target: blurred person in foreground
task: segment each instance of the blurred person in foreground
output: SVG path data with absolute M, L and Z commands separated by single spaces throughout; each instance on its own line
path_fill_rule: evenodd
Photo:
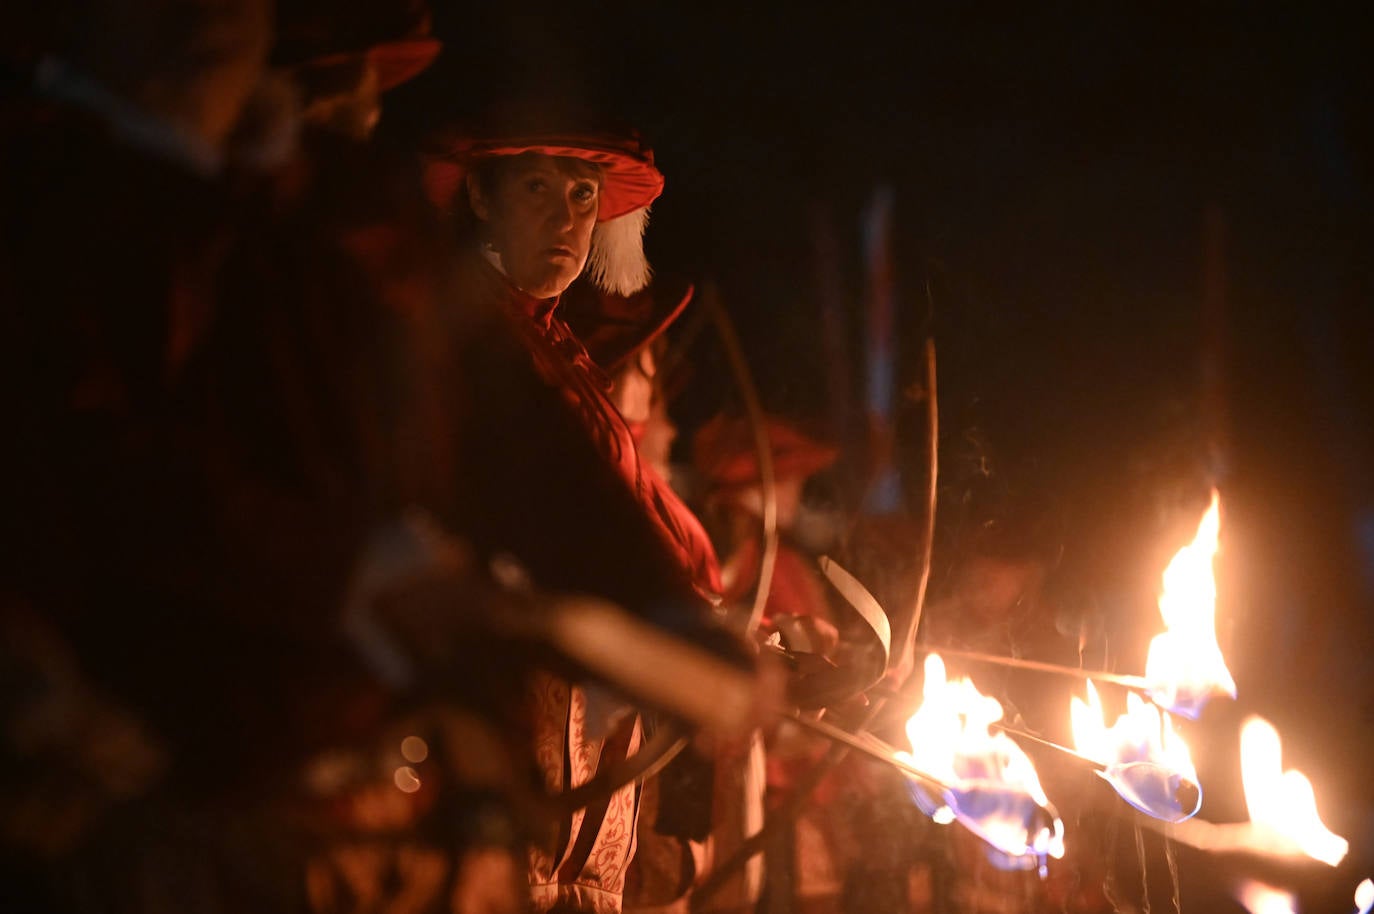
M 14 433 L 0 465 L 3 483 L 4 831 L 10 903 L 18 909 L 116 911 L 345 909 L 357 906 L 519 910 L 519 894 L 501 895 L 501 861 L 474 882 L 452 848 L 489 819 L 471 791 L 434 791 L 448 780 L 504 796 L 534 783 L 505 748 L 520 741 L 512 710 L 528 662 L 560 660 L 492 629 L 516 609 L 484 571 L 495 552 L 512 551 L 536 572 L 569 559 L 551 546 L 549 530 L 569 530 L 594 507 L 604 523 L 584 535 L 586 549 L 609 555 L 622 540 L 634 564 L 580 562 L 581 586 L 651 615 L 694 599 L 668 558 L 635 551 L 657 533 L 586 441 L 575 417 L 532 371 L 516 338 L 488 314 L 441 315 L 450 259 L 416 183 L 390 172 L 370 173 L 338 207 L 265 206 L 223 177 L 234 135 L 267 53 L 267 9 L 255 3 L 103 4 L 5 109 L 1 422 Z M 356 790 L 359 767 L 416 800 L 406 816 Z M 482 725 L 422 731 L 407 713 L 436 703 Z M 515 851 L 507 814 L 484 837 Z M 478 402 L 479 380 L 509 389 L 510 397 Z M 498 485 L 512 468 L 528 478 L 515 494 Z M 520 517 L 496 530 L 484 517 Z M 311 868 L 320 858 L 360 865 Z
M 512 645 L 501 630 L 517 621 L 511 608 L 482 598 L 489 567 L 503 567 L 502 580 L 605 597 L 699 642 L 714 637 L 691 610 L 698 598 L 654 526 L 586 433 L 581 417 L 538 370 L 501 300 L 471 295 L 463 273 L 451 268 L 467 251 L 421 197 L 419 177 L 384 149 L 359 142 L 371 129 L 368 119 L 333 114 L 368 110 L 367 78 L 340 105 L 313 105 L 315 80 L 299 77 L 334 59 L 327 43 L 290 69 L 304 93 L 307 167 L 287 172 L 274 199 L 285 209 L 239 253 L 245 268 L 226 270 L 225 292 L 234 304 L 221 325 L 220 371 L 243 393 L 229 401 L 250 448 L 241 454 L 264 478 L 308 480 L 314 502 L 378 515 L 344 596 L 343 629 L 377 677 L 411 697 L 387 717 L 387 730 L 368 745 L 323 757 L 329 777 L 314 782 L 337 840 L 309 859 L 309 899 L 317 910 L 338 910 L 375 898 L 440 900 L 450 890 L 457 911 L 483 904 L 524 908 L 526 892 L 509 889 L 523 874 L 526 844 L 556 840 L 558 828 L 617 814 L 626 790 L 594 792 L 564 819 L 544 820 L 547 740 L 525 713 L 527 674 L 535 666 L 585 678 L 588 674 L 531 645 Z M 374 34 L 391 40 L 344 56 L 372 70 L 378 57 L 405 60 L 412 71 L 427 47 L 414 28 L 386 30 L 381 16 Z M 369 610 L 368 589 L 397 577 L 419 590 L 420 612 L 401 601 L 393 614 Z M 294 359 L 270 358 L 275 375 L 244 374 L 243 350 L 297 340 Z M 630 753 L 633 729 L 621 725 L 602 765 L 582 754 L 567 761 L 604 772 Z M 282 531 L 279 555 L 290 557 L 315 548 L 288 524 L 271 524 Z M 455 581 L 443 582 L 445 553 L 470 558 Z M 407 732 L 428 747 L 418 761 L 397 753 Z M 347 544 L 358 519 L 330 513 Z M 256 440 L 275 440 L 286 429 L 287 447 L 263 448 Z M 535 673 L 538 686 L 564 679 Z
M 190 899 L 109 862 L 106 851 L 137 829 L 113 825 L 161 783 L 195 776 L 176 761 L 202 713 L 232 715 L 227 708 L 196 707 L 191 653 L 213 668 L 233 645 L 213 619 L 186 614 L 204 546 L 182 456 L 189 440 L 167 419 L 179 410 L 178 392 L 224 245 L 233 234 L 235 201 L 224 180 L 229 137 L 262 72 L 270 40 L 270 5 L 256 0 L 111 2 L 86 3 L 80 16 L 55 16 L 33 45 L 21 80 L 0 104 L 0 227 L 0 420 L 8 441 L 0 457 L 3 515 L 0 521 L 0 650 L 3 666 L 3 834 L 9 903 L 17 910 L 165 910 Z M 170 815 L 162 827 L 173 834 L 184 819 Z

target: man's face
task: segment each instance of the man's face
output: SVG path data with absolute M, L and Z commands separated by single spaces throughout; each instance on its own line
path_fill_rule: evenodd
M 584 269 L 599 208 L 600 179 L 594 169 L 579 162 L 540 155 L 525 155 L 498 172 L 488 197 L 475 179 L 468 183 L 474 213 L 487 224 L 490 242 L 500 255 L 506 273 L 518 288 L 540 299 L 559 296 Z

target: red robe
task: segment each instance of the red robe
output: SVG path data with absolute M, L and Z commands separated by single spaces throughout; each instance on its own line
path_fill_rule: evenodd
M 603 459 L 615 469 L 652 524 L 658 544 L 678 567 L 682 578 L 700 594 L 713 598 L 719 593 L 719 573 L 714 551 L 700 524 L 662 478 L 641 461 L 631 430 L 608 397 L 608 381 L 556 312 L 557 300 L 538 300 L 522 292 L 486 262 L 474 256 L 463 267 L 464 289 L 497 299 L 540 374 L 572 406 Z M 531 849 L 529 874 L 534 910 L 561 909 L 611 914 L 621 912 L 626 872 L 635 850 L 639 804 L 638 785 L 630 784 L 616 792 L 603 808 L 593 807 L 572 814 L 553 843 Z M 608 721 L 589 719 L 588 695 L 582 687 L 551 674 L 539 674 L 533 685 L 533 724 L 537 763 L 551 792 L 563 791 L 587 782 L 602 767 L 638 750 L 643 736 L 637 714 L 624 717 L 602 736 Z M 634 560 L 621 551 L 628 566 Z
M 675 554 L 682 567 L 689 572 L 698 591 L 713 601 L 721 592 L 719 565 L 713 546 L 697 518 L 660 475 L 641 459 L 632 430 L 609 398 L 610 381 L 593 360 L 565 322 L 557 316 L 557 300 L 537 300 L 516 288 L 493 268 L 484 264 L 473 268 L 486 273 L 484 279 L 503 300 L 516 330 L 530 351 L 539 373 L 551 384 L 559 388 L 582 419 L 599 451 L 626 481 L 634 495 L 659 530 L 664 544 Z

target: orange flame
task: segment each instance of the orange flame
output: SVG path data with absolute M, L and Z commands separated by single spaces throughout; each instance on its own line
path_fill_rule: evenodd
M 1235 698 L 1236 687 L 1216 640 L 1215 627 L 1216 585 L 1212 562 L 1219 546 L 1219 496 L 1213 491 L 1211 504 L 1201 521 L 1195 539 L 1178 551 L 1164 572 L 1159 608 L 1167 631 L 1152 639 L 1146 663 L 1146 679 L 1152 683 L 1151 696 L 1162 706 L 1173 712 L 1195 719 L 1211 696 L 1223 693 Z
M 1236 900 L 1252 914 L 1296 914 L 1297 909 L 1296 899 L 1292 894 L 1253 880 L 1246 880 L 1237 889 Z
M 1105 725 L 1103 709 L 1093 683 L 1088 681 L 1088 701 L 1071 697 L 1071 719 L 1076 749 L 1082 755 L 1105 766 L 1105 770 L 1098 773 L 1132 806 L 1154 817 L 1176 822 L 1189 818 L 1200 809 L 1201 796 L 1196 771 L 1186 744 L 1175 730 L 1170 716 L 1133 693 L 1127 696 L 1127 711 L 1109 728 Z
M 990 727 L 1004 715 L 999 701 L 981 693 L 968 678 L 947 681 L 943 660 L 935 653 L 926 656 L 922 704 L 905 726 L 913 749 L 910 753 L 900 753 L 908 762 L 949 786 L 938 803 L 932 803 L 919 791 L 913 791 L 923 809 L 941 824 L 956 820 L 1000 852 L 1019 861 L 1037 862 L 1043 872 L 1045 857 L 1064 857 L 1063 825 L 1044 793 L 1031 760 L 1004 732 L 992 733 Z
M 1241 734 L 1242 783 L 1251 820 L 1264 836 L 1279 848 L 1290 846 L 1315 859 L 1335 867 L 1348 852 L 1348 842 L 1325 827 L 1317 811 L 1314 792 L 1310 781 L 1297 770 L 1282 771 L 1281 742 L 1275 727 L 1261 718 L 1251 715 L 1243 724 Z

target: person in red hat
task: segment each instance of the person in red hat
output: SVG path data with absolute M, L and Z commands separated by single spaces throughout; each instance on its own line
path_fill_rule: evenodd
M 653 151 L 634 130 L 585 131 L 547 127 L 565 117 L 519 111 L 497 119 L 498 126 L 438 131 L 431 139 L 426 160 L 426 182 L 435 205 L 452 215 L 482 245 L 490 263 L 517 289 L 538 300 L 556 300 L 585 269 L 596 286 L 626 297 L 646 287 L 652 274 L 641 247 L 651 205 L 664 190 L 664 177 L 655 164 Z M 562 226 L 547 232 L 533 231 L 535 200 L 520 200 L 512 191 L 518 184 L 556 176 L 561 183 L 567 209 Z
M 267 52 L 267 4 L 107 0 L 62 61 L 49 60 L 0 152 L 4 227 L 0 417 L 12 436 L 0 456 L 5 508 L 0 523 L 0 625 L 12 608 L 29 610 L 61 631 L 75 660 L 58 655 L 48 666 L 79 666 L 149 726 L 155 751 L 113 760 L 110 740 L 130 736 L 99 719 L 74 721 L 91 741 L 77 774 L 61 745 L 29 746 L 13 766 L 10 707 L 1 723 L 7 795 L 58 801 L 58 816 L 31 802 L 4 813 L 0 841 L 51 854 L 47 824 L 79 859 L 21 865 L 87 910 L 304 910 L 343 910 L 414 902 L 417 880 L 429 901 L 451 889 L 446 859 L 414 823 L 345 796 L 354 778 L 375 776 L 380 765 L 326 765 L 315 779 L 298 763 L 378 736 L 378 718 L 432 662 L 478 714 L 498 718 L 521 693 L 490 684 L 521 679 L 527 657 L 509 658 L 472 618 L 482 603 L 464 588 L 407 641 L 384 610 L 410 601 L 379 597 L 374 566 L 409 541 L 424 558 L 427 542 L 469 536 L 491 554 L 516 553 L 542 585 L 605 597 L 646 616 L 696 599 L 644 512 L 587 439 L 579 420 L 534 372 L 513 330 L 469 344 L 436 305 L 447 300 L 449 248 L 436 238 L 418 185 L 413 212 L 392 173 L 366 170 L 336 198 L 321 192 L 244 228 L 218 180 L 226 138 Z M 380 822 L 385 838 L 362 832 L 327 848 L 336 804 Z M 493 831 L 474 803 L 427 821 L 447 833 Z M 421 815 L 442 779 L 432 754 L 410 808 Z M 301 858 L 319 853 L 340 865 L 302 877 Z M 38 774 L 47 789 L 13 791 L 14 772 Z M 476 377 L 510 393 L 473 403 Z M 495 507 L 492 492 L 513 477 L 525 484 Z M 142 96 L 150 70 L 173 94 Z M 390 584 L 413 577 L 406 561 L 393 561 Z M 499 774 L 523 782 L 527 767 L 512 763 Z M 574 539 L 577 522 L 594 513 L 600 522 Z M 93 816 L 76 809 L 108 787 Z M 7 877 L 8 897 L 22 906 L 24 890 Z
M 704 595 L 714 595 L 716 582 L 709 562 L 702 559 L 702 540 L 680 522 L 680 512 L 665 499 L 662 484 L 640 458 L 633 431 L 609 395 L 612 384 L 565 321 L 560 306 L 563 294 L 585 270 L 588 280 L 628 312 L 653 299 L 635 296 L 647 287 L 651 272 L 641 244 L 650 206 L 665 186 L 651 150 L 635 133 L 583 133 L 531 130 L 523 132 L 448 131 L 433 139 L 426 159 L 425 180 L 432 201 L 450 218 L 465 249 L 457 269 L 468 300 L 454 304 L 473 311 L 494 302 L 521 334 L 540 373 L 578 408 L 593 439 L 626 480 Z M 676 311 L 686 304 L 683 296 L 671 303 Z M 668 320 L 660 320 L 651 330 L 660 333 Z
M 524 118 L 512 107 L 500 127 L 449 129 L 431 136 L 425 160 L 425 183 L 433 204 L 450 220 L 462 247 L 456 272 L 463 297 L 453 303 L 457 320 L 494 310 L 502 315 L 523 342 L 538 373 L 576 409 L 603 459 L 616 470 L 653 524 L 661 544 L 675 555 L 683 580 L 691 582 L 702 596 L 712 595 L 714 562 L 701 558 L 703 540 L 686 529 L 667 488 L 641 460 L 632 430 L 610 397 L 611 382 L 561 316 L 562 296 L 583 273 L 603 291 L 628 298 L 646 287 L 651 273 L 641 245 L 650 206 L 665 186 L 651 150 L 634 132 L 590 132 L 561 128 L 557 117 Z M 627 869 L 634 852 L 640 793 L 634 784 L 620 790 L 602 807 L 568 818 L 556 839 L 532 850 L 528 876 L 535 911 L 620 912 Z M 638 715 L 602 713 L 589 690 L 549 674 L 533 683 L 536 758 L 552 789 L 578 785 L 639 746 L 642 732 Z
M 764 422 L 773 462 L 779 543 L 758 637 L 779 637 L 790 651 L 846 662 L 840 625 L 813 557 L 790 536 L 798 519 L 806 480 L 834 464 L 839 449 L 806 433 L 798 424 L 770 415 Z M 762 551 L 761 524 L 763 493 L 759 457 L 752 424 L 747 419 L 721 414 L 699 429 L 693 441 L 693 465 L 706 485 L 706 514 L 721 531 L 726 603 L 745 615 L 759 580 Z M 769 872 L 791 872 L 787 885 L 771 885 L 768 892 L 787 897 L 803 911 L 844 911 L 843 900 L 853 889 L 846 881 L 863 846 L 855 827 L 855 793 L 867 790 L 870 779 L 865 765 L 856 767 L 851 759 L 823 779 L 796 820 L 780 836 L 778 846 L 791 850 L 792 864 Z M 766 732 L 766 790 L 769 806 L 781 805 L 824 750 L 813 738 L 784 723 Z
M 230 160 L 244 172 L 274 175 L 279 191 L 297 195 L 314 180 L 316 171 L 344 160 L 346 168 L 354 166 L 355 152 L 348 148 L 370 140 L 381 118 L 383 94 L 404 84 L 431 67 L 443 46 L 430 35 L 431 17 L 427 0 L 367 0 L 342 4 L 312 0 L 281 0 L 274 5 L 274 40 L 266 71 L 250 97 L 231 138 Z M 351 189 L 346 186 L 329 192 L 348 195 Z
M 762 551 L 759 536 L 763 499 L 761 472 L 752 428 L 747 420 L 719 415 L 699 429 L 693 442 L 693 464 L 707 485 L 707 513 L 719 522 L 725 542 L 723 575 L 727 605 L 737 605 L 751 594 L 757 582 Z M 797 425 L 777 417 L 767 417 L 766 429 L 772 452 L 778 529 L 782 536 L 764 615 L 764 625 L 801 618 L 815 620 L 821 642 L 808 648 L 817 653 L 825 653 L 824 646 L 833 647 L 833 620 L 823 588 L 810 558 L 788 542 L 787 534 L 798 517 L 803 487 L 808 478 L 835 463 L 839 450 L 806 434 Z
M 431 36 L 431 17 L 427 0 L 406 0 L 339 3 L 328 0 L 276 0 L 276 39 L 270 61 L 272 66 L 286 73 L 299 92 L 302 122 L 361 140 L 371 134 L 381 116 L 381 94 L 404 84 L 426 70 L 438 56 L 442 44 Z

